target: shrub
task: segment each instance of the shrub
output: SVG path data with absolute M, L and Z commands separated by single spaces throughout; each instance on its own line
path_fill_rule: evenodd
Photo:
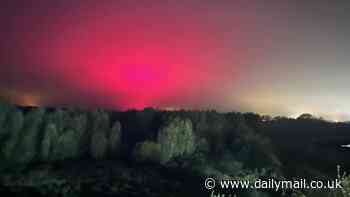
M 350 197 L 350 176 L 345 173 L 346 172 L 342 173 L 341 174 L 341 170 L 339 164 L 337 167 L 337 178 L 341 180 L 342 186 L 343 188 L 341 190 L 341 195 L 339 196 L 344 197 Z
M 279 167 L 281 166 L 281 162 L 275 154 L 271 145 L 270 140 L 266 137 L 256 132 L 251 128 L 244 123 L 246 122 L 240 122 L 237 128 L 237 137 L 235 141 L 232 146 L 233 150 L 236 154 L 237 159 L 243 162 L 244 164 L 254 168 L 258 167 L 259 168 L 268 166 Z
M 135 146 L 134 153 L 134 159 L 135 157 L 136 161 L 149 162 L 154 162 L 158 163 L 160 160 L 160 154 L 161 150 L 160 149 L 160 145 L 157 143 L 149 141 L 144 141 L 146 142 L 139 143 Z

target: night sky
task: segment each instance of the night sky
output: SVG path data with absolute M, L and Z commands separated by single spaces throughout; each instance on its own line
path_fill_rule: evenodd
M 168 109 L 215 109 L 221 111 L 252 111 L 264 114 L 294 116 L 307 112 L 333 120 L 350 120 L 350 38 L 350 0 L 296 0 L 290 1 L 272 0 L 268 1 L 256 0 L 161 0 L 157 1 L 111 0 L 63 0 L 59 1 L 37 0 L 2 0 L 0 6 L 0 96 L 15 103 L 28 106 L 64 106 L 97 107 L 122 110 L 134 108 L 154 107 Z

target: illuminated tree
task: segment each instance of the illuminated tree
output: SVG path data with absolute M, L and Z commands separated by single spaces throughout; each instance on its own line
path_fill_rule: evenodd
M 56 148 L 58 148 L 58 146 L 57 144 L 59 136 L 56 125 L 55 125 L 51 123 L 47 125 L 44 131 L 43 142 L 42 140 L 41 147 L 41 159 L 44 161 L 54 160 L 54 156 L 53 154 Z
M 93 127 L 89 129 L 92 129 L 90 145 L 90 154 L 93 158 L 98 159 L 102 159 L 106 156 L 108 149 L 108 139 L 107 139 L 110 128 L 109 127 L 110 123 L 109 114 L 101 110 L 97 110 L 91 114 L 92 126 Z
M 113 126 L 110 130 L 108 140 L 108 145 L 109 153 L 110 153 L 112 157 L 118 155 L 116 154 L 120 153 L 121 143 L 121 135 L 122 137 L 121 125 L 119 121 L 116 121 Z
M 195 151 L 195 137 L 193 131 L 192 122 L 188 119 L 183 119 L 176 117 L 169 120 L 160 130 L 158 136 L 158 142 L 161 147 L 161 163 L 165 164 L 170 161 L 174 158 L 183 156 L 191 154 Z

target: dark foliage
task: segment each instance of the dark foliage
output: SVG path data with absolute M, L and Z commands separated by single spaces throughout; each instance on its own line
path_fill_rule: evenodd
M 124 184 L 135 184 L 133 188 L 115 192 L 121 195 L 129 195 L 143 184 L 135 181 L 150 179 L 154 176 L 166 180 L 152 185 L 147 181 L 149 189 L 141 194 L 146 195 L 153 192 L 155 196 L 160 196 L 177 191 L 176 187 L 183 187 L 189 189 L 177 195 L 202 193 L 202 185 L 197 185 L 203 177 L 210 176 L 218 178 L 231 177 L 254 177 L 271 176 L 286 177 L 329 178 L 335 176 L 335 166 L 340 165 L 345 169 L 350 169 L 350 162 L 346 159 L 349 151 L 340 145 L 350 143 L 350 123 L 335 123 L 316 118 L 309 114 L 304 114 L 296 119 L 281 117 L 273 118 L 252 113 L 219 113 L 215 111 L 164 111 L 148 108 L 142 111 L 111 112 L 102 110 L 90 111 L 84 111 L 76 109 L 60 109 L 22 108 L 4 104 L 0 104 L 0 143 L 1 172 L 8 175 L 20 173 L 27 174 L 39 165 L 45 165 L 50 166 L 50 173 L 55 172 L 55 166 L 63 164 L 66 173 L 67 162 L 85 163 L 87 169 L 91 163 L 93 170 L 100 170 L 96 162 L 104 166 L 102 172 L 108 177 L 108 170 L 116 170 L 107 165 L 117 165 L 120 171 L 129 172 L 135 170 L 137 173 L 124 178 L 116 178 Z M 22 186 L 1 177 L 1 185 L 0 192 L 9 188 Z M 156 189 L 155 184 L 163 185 L 166 181 L 180 184 L 172 188 L 165 186 L 162 191 Z M 190 178 L 195 182 L 191 183 L 178 176 L 169 177 L 166 171 L 179 173 Z M 65 180 L 69 182 L 75 180 L 84 181 L 84 177 L 80 176 L 76 177 L 70 173 Z M 154 175 L 148 175 L 144 168 L 158 174 Z M 97 179 L 85 184 L 99 184 Z M 185 186 L 184 182 L 193 186 L 192 190 Z M 75 183 L 69 183 L 69 187 L 76 187 Z M 75 188 L 81 194 L 83 190 Z M 58 177 L 52 175 L 55 181 Z M 49 180 L 51 175 L 46 175 Z M 104 183 L 108 180 L 100 180 Z

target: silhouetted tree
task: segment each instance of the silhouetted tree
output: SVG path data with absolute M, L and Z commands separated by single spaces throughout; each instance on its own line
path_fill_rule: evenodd
M 312 114 L 306 113 L 302 114 L 296 119 L 301 120 L 308 120 L 315 119 L 315 118 Z

